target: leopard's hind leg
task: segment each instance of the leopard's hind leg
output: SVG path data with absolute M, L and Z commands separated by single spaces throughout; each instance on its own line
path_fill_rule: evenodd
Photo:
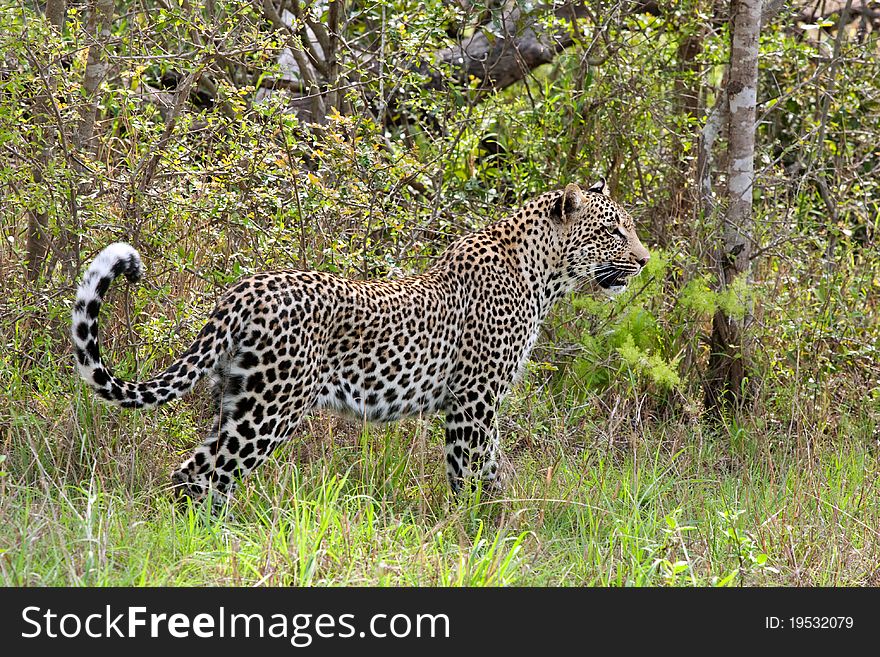
M 286 339 L 279 342 L 285 346 L 279 357 L 278 341 L 271 348 L 241 350 L 216 383 L 218 401 L 213 429 L 206 441 L 172 474 L 172 484 L 179 495 L 198 501 L 210 496 L 215 507 L 224 505 L 231 495 L 237 480 L 246 476 L 267 459 L 278 445 L 290 438 L 301 421 L 314 406 L 320 368 L 314 367 L 319 353 L 312 345 L 298 344 L 295 349 L 286 347 Z

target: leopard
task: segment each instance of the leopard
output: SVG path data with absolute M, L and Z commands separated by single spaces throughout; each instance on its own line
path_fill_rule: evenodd
M 231 285 L 222 295 L 190 346 L 165 369 L 148 380 L 130 381 L 117 377 L 100 356 L 98 314 L 113 280 L 123 275 L 132 285 L 141 280 L 145 268 L 137 250 L 123 241 L 106 246 L 94 259 L 81 280 L 72 309 L 72 340 L 78 374 L 98 397 L 121 408 L 154 408 L 185 396 L 204 377 L 211 381 L 214 420 L 206 438 L 170 476 L 176 499 L 197 503 L 209 498 L 214 506 L 228 504 L 238 483 L 267 460 L 278 446 L 293 439 L 305 417 L 318 410 L 366 422 L 386 422 L 443 413 L 445 421 L 445 468 L 450 490 L 456 495 L 467 484 L 501 490 L 498 418 L 501 405 L 520 377 L 551 308 L 565 295 L 592 287 L 615 297 L 645 268 L 650 256 L 637 235 L 633 218 L 611 195 L 604 179 L 583 188 L 575 182 L 529 199 L 514 213 L 452 242 L 424 272 L 394 279 L 355 279 L 321 271 L 285 270 L 252 274 Z

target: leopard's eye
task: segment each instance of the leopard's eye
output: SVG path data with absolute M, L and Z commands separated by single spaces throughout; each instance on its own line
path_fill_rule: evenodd
M 610 235 L 626 240 L 628 237 L 622 227 L 616 224 L 614 225 L 607 226 L 607 229 Z

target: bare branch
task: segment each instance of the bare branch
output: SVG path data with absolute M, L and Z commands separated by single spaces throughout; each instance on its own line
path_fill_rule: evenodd
M 324 120 L 325 114 L 325 107 L 318 82 L 317 75 L 303 49 L 303 44 L 299 35 L 279 14 L 272 0 L 252 0 L 257 6 L 261 5 L 264 15 L 271 23 L 276 30 L 281 32 L 285 35 L 288 48 L 297 66 L 298 72 L 311 98 L 311 112 L 313 120 L 318 121 Z M 296 18 L 300 10 L 297 2 L 292 2 L 294 19 Z
M 715 210 L 715 201 L 712 176 L 714 168 L 714 146 L 722 130 L 727 126 L 729 110 L 726 91 L 722 90 L 719 94 L 713 107 L 707 117 L 704 125 L 700 133 L 697 169 L 697 178 L 699 186 L 699 193 L 701 205 L 705 216 L 711 215 Z

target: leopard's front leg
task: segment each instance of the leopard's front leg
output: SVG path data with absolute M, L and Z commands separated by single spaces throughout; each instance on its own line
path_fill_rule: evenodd
M 446 442 L 445 449 L 447 476 L 452 491 L 457 494 L 461 489 L 464 482 L 476 483 L 478 477 L 483 483 L 485 488 L 498 491 L 501 487 L 498 472 L 499 439 L 496 421 L 498 409 L 497 396 L 485 390 L 471 389 L 466 393 L 457 397 L 446 413 Z

